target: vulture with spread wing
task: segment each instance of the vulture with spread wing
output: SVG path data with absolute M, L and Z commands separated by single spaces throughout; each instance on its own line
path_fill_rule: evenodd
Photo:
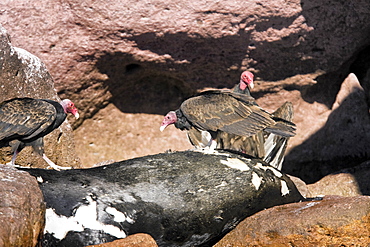
M 59 103 L 55 101 L 44 99 L 20 98 L 15 98 L 2 102 L 0 105 L 0 146 L 10 145 L 14 153 L 10 163 L 14 165 L 18 153 L 26 146 L 32 146 L 36 153 L 42 156 L 49 165 L 55 169 L 67 169 L 56 165 L 44 154 L 43 145 L 43 137 L 61 125 L 66 118 L 67 113 L 72 113 L 77 119 L 79 116 L 78 111 L 72 101 L 66 99 Z
M 279 169 L 281 169 L 287 144 L 289 137 L 282 135 L 278 135 L 261 130 L 254 135 L 248 136 L 243 136 L 223 131 L 217 131 L 217 142 L 213 142 L 217 147 L 219 149 L 225 149 L 238 151 L 256 157 L 260 158 L 267 162 L 271 165 Z M 190 128 L 187 133 L 190 141 L 196 148 L 204 148 L 211 145 L 212 141 L 213 141 L 210 132 L 197 128 Z M 255 75 L 248 71 L 244 71 L 241 75 L 239 83 L 233 88 L 232 93 L 243 94 L 250 96 L 250 91 L 254 86 L 253 80 Z M 280 119 L 284 121 L 291 122 L 293 118 L 293 107 L 290 102 L 286 102 L 270 116 L 276 119 Z M 252 97 L 248 102 L 254 106 L 258 106 Z
M 217 140 L 217 135 L 220 131 L 246 137 L 254 135 L 260 131 L 264 131 L 286 137 L 290 137 L 295 135 L 295 124 L 273 116 L 258 106 L 255 102 L 254 98 L 246 94 L 234 93 L 230 91 L 210 90 L 188 99 L 183 102 L 178 110 L 169 112 L 165 117 L 159 130 L 163 131 L 169 124 L 174 124 L 176 128 L 183 130 L 189 130 L 192 128 L 209 132 L 213 140 Z M 215 143 L 210 148 L 216 148 Z
M 261 145 L 254 145 L 252 149 L 247 152 L 236 146 L 240 146 L 240 141 L 248 138 L 255 141 L 260 143 L 261 133 L 256 136 L 246 137 L 242 137 L 231 134 L 224 132 L 220 132 L 217 139 L 217 148 L 222 149 L 229 149 L 238 151 L 242 151 L 250 155 L 257 157 L 262 157 L 264 154 L 263 148 L 259 148 Z M 187 133 L 188 138 L 192 145 L 198 148 L 205 148 L 211 145 L 212 138 L 209 132 L 204 130 L 200 130 L 196 128 L 191 128 Z M 247 94 L 246 95 L 250 96 L 250 90 L 254 88 L 254 74 L 248 71 L 245 71 L 241 74 L 239 83 L 231 90 L 235 93 Z M 263 147 L 263 142 L 261 146 Z

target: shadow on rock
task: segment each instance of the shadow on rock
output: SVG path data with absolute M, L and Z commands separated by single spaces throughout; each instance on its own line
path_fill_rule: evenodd
M 370 125 L 369 110 L 366 99 L 365 93 L 354 74 L 350 74 L 344 82 L 337 96 L 336 102 L 333 104 L 332 111 L 327 120 L 326 124 L 321 129 L 300 145 L 292 149 L 286 157 L 284 167 L 285 172 L 301 178 L 307 183 L 313 183 L 326 175 L 349 167 L 353 167 L 362 163 L 362 162 L 370 159 L 370 151 L 369 147 L 370 139 Z
M 152 61 L 144 60 L 139 57 L 119 52 L 103 54 L 98 60 L 96 66 L 100 72 L 107 75 L 108 79 L 104 83 L 108 90 L 113 95 L 111 100 L 122 112 L 137 113 L 166 114 L 169 109 L 177 109 L 183 100 L 196 93 L 197 90 L 212 86 L 217 88 L 232 87 L 240 78 L 240 68 L 245 55 L 249 34 L 241 32 L 237 35 L 218 38 L 190 37 L 187 33 L 165 34 L 159 37 L 154 33 L 147 33 L 129 38 L 129 40 L 136 42 L 138 48 L 148 56 L 156 57 Z M 236 69 L 230 69 L 233 65 Z

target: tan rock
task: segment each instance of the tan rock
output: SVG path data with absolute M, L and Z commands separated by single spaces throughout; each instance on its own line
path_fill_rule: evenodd
M 0 165 L 0 246 L 15 247 L 21 246 L 30 247 L 36 246 L 37 242 L 42 236 L 45 223 L 45 206 L 42 193 L 35 178 L 25 172 L 16 170 L 16 169 L 7 165 Z
M 331 174 L 326 176 L 317 182 L 313 184 L 307 185 L 309 192 L 309 196 L 311 197 L 327 195 L 353 196 L 362 195 L 358 184 L 356 180 L 355 176 L 349 173 L 340 173 L 336 174 Z
M 310 192 L 309 193 L 308 185 L 302 180 L 300 178 L 289 175 L 288 176 L 293 182 L 303 197 L 307 198 L 312 196 Z
M 259 212 L 252 216 L 247 218 L 215 245 L 215 247 L 224 247 L 271 246 L 368 246 L 370 243 L 370 197 L 366 196 L 349 197 L 331 196 L 327 196 L 321 201 L 303 202 L 279 206 Z
M 155 241 L 150 235 L 141 233 L 131 235 L 123 239 L 116 240 L 112 242 L 101 244 L 95 245 L 91 245 L 88 247 L 156 247 L 158 246 Z
M 101 110 L 91 119 L 87 119 L 84 124 L 75 130 L 74 134 L 76 141 L 76 149 L 84 167 L 96 166 L 100 162 L 110 159 L 117 161 L 153 154 L 164 152 L 167 150 L 184 150 L 193 148 L 187 139 L 186 132 L 179 131 L 172 125 L 163 132 L 158 131 L 160 124 L 163 119 L 163 116 L 139 113 L 134 114 L 130 113 L 123 113 L 111 103 L 107 107 Z
M 309 192 L 307 193 L 308 197 L 313 197 L 325 195 L 353 196 L 366 195 L 370 195 L 370 186 L 369 182 L 370 170 L 370 161 L 362 163 L 361 165 L 355 167 L 342 170 L 337 173 L 331 174 L 324 177 L 317 182 L 316 183 L 307 185 L 308 190 Z

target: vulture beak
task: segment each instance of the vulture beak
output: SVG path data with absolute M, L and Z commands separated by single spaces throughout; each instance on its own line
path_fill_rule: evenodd
M 163 131 L 168 125 L 173 124 L 177 121 L 177 119 L 175 111 L 170 111 L 164 118 L 162 122 L 160 127 L 160 131 L 163 132 Z
M 163 131 L 167 126 L 168 125 L 163 125 L 163 123 L 160 127 L 160 131 L 163 132 Z
M 79 113 L 77 111 L 74 115 L 77 120 L 79 117 Z
M 254 84 L 253 81 L 248 84 L 249 89 L 253 89 L 254 88 Z

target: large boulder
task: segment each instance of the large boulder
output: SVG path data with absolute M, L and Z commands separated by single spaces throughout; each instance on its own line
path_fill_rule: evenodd
M 0 4 L 3 10 L 0 20 L 15 38 L 16 45 L 30 50 L 44 60 L 56 80 L 58 90 L 68 89 L 65 94 L 77 93 L 91 96 L 79 98 L 83 103 L 92 107 L 100 107 L 102 102 L 112 97 L 117 104 L 126 107 L 126 111 L 144 111 L 157 113 L 165 109 L 155 105 L 142 109 L 142 106 L 128 103 L 128 99 L 139 101 L 132 93 L 125 99 L 118 97 L 122 91 L 127 93 L 137 85 L 150 87 L 152 90 L 171 89 L 167 92 L 182 95 L 196 88 L 233 86 L 238 79 L 240 70 L 244 68 L 254 69 L 259 77 L 265 80 L 280 80 L 294 75 L 314 73 L 318 70 L 329 72 L 337 71 L 368 44 L 370 25 L 370 18 L 366 12 L 360 10 L 370 8 L 370 2 L 363 0 L 354 2 L 342 0 L 325 4 L 318 0 L 306 2 L 298 0 L 286 1 L 251 0 L 242 2 L 225 2 L 210 3 L 204 0 L 198 0 L 189 4 L 178 0 L 170 1 L 155 0 L 150 3 L 131 1 L 120 2 L 110 1 L 85 1 L 71 0 L 66 3 L 49 0 L 31 1 L 25 8 L 20 0 Z M 340 75 L 334 83 L 323 82 L 328 86 L 339 85 Z M 153 92 L 145 92 L 148 97 Z M 167 99 L 163 93 L 161 100 Z
M 0 246 L 15 247 L 19 246 L 30 247 L 34 247 L 42 237 L 45 221 L 45 205 L 42 193 L 37 183 L 36 179 L 25 172 L 16 170 L 16 169 L 7 165 L 0 165 Z
M 159 246 L 196 246 L 207 243 L 214 243 L 224 234 L 233 228 L 244 218 L 264 209 L 277 205 L 304 200 L 293 183 L 286 175 L 258 160 L 226 152 L 211 154 L 190 151 L 182 152 L 166 153 L 132 159 L 90 169 L 60 171 L 36 169 L 26 169 L 30 174 L 37 177 L 46 202 L 46 222 L 43 246 L 83 246 L 102 243 L 137 233 L 146 233 L 151 235 Z
M 319 201 L 303 202 L 274 207 L 260 212 L 252 216 L 247 218 L 213 247 L 221 247 L 228 246 L 232 247 L 241 246 L 249 247 L 256 246 L 369 246 L 370 242 L 369 234 L 370 228 L 370 196 L 345 197 L 335 196 L 325 196 L 323 200 Z
M 295 121 L 306 129 L 312 128 L 316 131 L 307 140 L 303 141 L 303 137 L 308 134 L 302 131 L 296 137 L 290 139 L 297 144 L 298 139 L 301 139 L 302 143 L 291 149 L 285 159 L 284 172 L 300 177 L 308 183 L 314 182 L 326 175 L 340 170 L 344 168 L 356 166 L 365 161 L 370 159 L 370 151 L 369 147 L 370 139 L 370 123 L 369 106 L 367 102 L 367 94 L 356 76 L 352 73 L 347 76 L 343 82 L 332 106 L 328 109 L 313 106 L 306 108 L 306 110 L 311 108 L 315 114 L 311 115 L 306 111 L 299 110 L 295 112 Z M 305 101 L 300 104 L 310 104 Z
M 60 101 L 55 89 L 53 80 L 42 61 L 37 57 L 23 49 L 12 46 L 9 36 L 6 30 L 0 24 L 0 83 L 1 87 L 0 102 L 17 97 L 26 97 L 46 99 L 50 99 Z M 69 166 L 78 167 L 80 162 L 75 152 L 71 126 L 66 120 L 60 127 L 44 138 L 45 146 L 45 152 L 50 159 L 58 165 L 63 166 Z M 17 156 L 16 164 L 24 166 L 41 167 L 47 167 L 47 163 L 40 156 L 33 153 L 31 148 L 27 147 Z M 0 148 L 0 163 L 6 163 L 10 161 L 12 154 L 9 147 Z

